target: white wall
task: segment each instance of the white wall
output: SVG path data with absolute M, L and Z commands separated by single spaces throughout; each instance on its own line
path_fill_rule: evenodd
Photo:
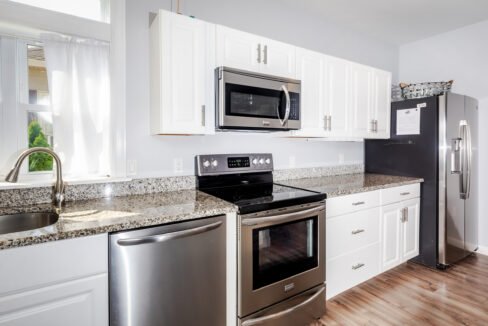
M 459 93 L 468 95 L 479 99 L 479 123 L 480 130 L 479 139 L 479 164 L 480 168 L 479 185 L 479 196 L 480 200 L 479 211 L 480 246 L 488 247 L 488 215 L 484 214 L 488 209 L 488 201 L 484 200 L 488 195 L 488 172 L 486 168 L 488 162 L 488 114 L 488 21 L 479 23 L 423 40 L 400 46 L 400 80 L 406 82 L 437 81 L 454 79 L 453 91 Z
M 137 161 L 137 177 L 194 173 L 194 158 L 195 154 L 222 152 L 272 152 L 275 158 L 276 168 L 284 168 L 296 166 L 314 166 L 333 165 L 343 162 L 363 162 L 363 143 L 323 142 L 242 135 L 191 136 L 187 137 L 149 136 L 149 14 L 160 9 L 171 10 L 171 0 L 141 0 L 139 1 L 126 1 L 127 81 L 126 103 L 127 107 L 127 157 L 130 169 L 133 161 Z M 281 0 L 249 0 L 245 1 L 233 0 L 182 0 L 182 12 L 210 22 L 223 24 L 235 28 L 269 37 L 286 42 L 392 71 L 396 78 L 398 65 L 398 48 L 392 45 L 388 45 L 327 23 L 318 17 L 314 17 L 300 10 L 300 1 L 288 1 L 296 5 L 292 6 Z M 176 174 L 174 168 L 174 159 L 182 159 L 183 171 Z

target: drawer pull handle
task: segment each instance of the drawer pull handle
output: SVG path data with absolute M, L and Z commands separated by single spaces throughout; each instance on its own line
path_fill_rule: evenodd
M 356 229 L 358 230 L 353 230 L 351 233 L 354 235 L 359 234 L 365 232 L 365 230 L 363 229 Z
M 402 196 L 409 195 L 410 195 L 410 192 L 404 192 L 399 194 Z
M 357 270 L 365 266 L 366 265 L 362 263 L 358 263 L 358 264 L 352 266 L 353 271 L 354 270 Z
M 364 205 L 366 203 L 363 201 L 358 202 L 352 203 L 353 207 L 354 206 Z

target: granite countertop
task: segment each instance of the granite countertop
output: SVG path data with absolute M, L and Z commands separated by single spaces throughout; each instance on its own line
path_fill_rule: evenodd
M 328 176 L 313 178 L 307 178 L 279 181 L 280 184 L 319 192 L 326 193 L 328 198 L 351 194 L 376 190 L 423 182 L 424 180 L 420 178 L 405 177 L 376 174 L 362 173 L 355 174 L 351 174 Z
M 230 203 L 196 190 L 181 190 L 168 192 L 120 197 L 103 198 L 99 199 L 67 202 L 61 211 L 59 221 L 51 226 L 33 230 L 0 235 L 0 250 L 58 240 L 132 229 L 206 217 L 236 212 L 238 208 Z M 53 207 L 49 204 L 36 205 L 21 207 L 0 208 L 0 215 L 28 212 L 51 211 Z

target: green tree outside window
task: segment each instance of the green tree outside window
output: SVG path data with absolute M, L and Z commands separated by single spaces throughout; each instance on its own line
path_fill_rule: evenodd
M 51 147 L 38 121 L 34 120 L 29 123 L 28 130 L 29 144 L 29 148 L 36 147 Z M 53 167 L 53 159 L 50 155 L 43 153 L 34 153 L 29 156 L 29 172 L 48 171 L 52 171 Z

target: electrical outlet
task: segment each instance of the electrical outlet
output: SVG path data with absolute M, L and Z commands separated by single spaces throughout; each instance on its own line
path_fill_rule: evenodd
M 344 155 L 345 154 L 341 153 L 339 155 L 339 163 L 344 163 Z
M 173 162 L 174 168 L 174 172 L 177 173 L 182 173 L 183 171 L 183 159 L 181 158 L 175 158 Z
M 137 160 L 127 160 L 127 174 L 128 176 L 132 176 L 137 175 Z
M 296 157 L 294 156 L 290 156 L 289 159 L 289 167 L 292 168 L 296 166 Z

